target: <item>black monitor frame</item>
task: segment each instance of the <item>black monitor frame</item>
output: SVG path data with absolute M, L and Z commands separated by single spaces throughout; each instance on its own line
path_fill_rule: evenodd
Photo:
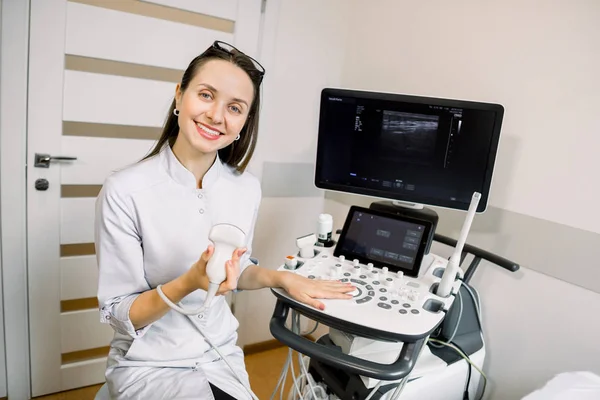
M 335 184 L 321 180 L 323 164 L 323 160 L 326 156 L 322 144 L 323 138 L 326 134 L 324 121 L 326 117 L 326 101 L 328 97 L 353 97 L 361 99 L 368 99 L 388 101 L 409 102 L 419 104 L 425 104 L 437 106 L 463 108 L 496 112 L 497 117 L 494 122 L 483 186 L 477 212 L 482 213 L 487 209 L 489 195 L 500 136 L 501 127 L 504 114 L 504 107 L 499 104 L 418 96 L 401 94 L 374 92 L 348 89 L 332 88 L 324 88 L 321 93 L 315 176 L 315 187 L 322 189 L 357 194 L 423 205 L 436 206 L 452 209 L 467 210 L 470 204 L 435 198 L 427 197 L 410 193 L 397 194 L 389 191 Z

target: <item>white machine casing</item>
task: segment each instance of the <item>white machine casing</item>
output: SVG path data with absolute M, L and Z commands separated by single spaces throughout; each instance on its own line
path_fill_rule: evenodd
M 449 365 L 431 352 L 425 345 L 409 377 L 410 381 L 405 387 L 401 396 L 401 400 L 440 400 L 459 399 L 463 398 L 465 382 L 464 378 L 467 374 L 469 366 L 466 361 L 462 360 Z M 334 343 L 341 346 L 344 353 L 357 357 L 363 358 L 382 363 L 390 363 L 396 360 L 404 343 L 396 343 L 376 341 L 359 337 L 339 337 L 340 330 L 330 329 L 330 337 Z M 469 398 L 474 399 L 478 388 L 481 377 L 477 372 L 472 371 L 469 387 Z M 470 356 L 471 361 L 480 368 L 483 368 L 486 353 L 484 346 L 480 350 Z M 362 381 L 366 388 L 372 389 L 381 381 L 372 378 L 361 376 Z M 380 398 L 386 400 L 392 395 L 393 389 Z M 400 381 L 387 381 L 383 384 L 392 384 Z M 347 343 L 351 343 L 350 348 L 346 349 Z
M 310 279 L 339 280 L 351 282 L 357 287 L 353 300 L 333 299 L 322 299 L 326 310 L 318 310 L 305 304 L 301 305 L 332 317 L 369 329 L 388 332 L 401 336 L 412 337 L 425 337 L 441 323 L 446 314 L 441 310 L 448 310 L 454 300 L 454 296 L 443 298 L 433 293 L 430 289 L 440 283 L 441 275 L 447 264 L 447 259 L 431 254 L 424 257 L 421 268 L 424 272 L 418 277 L 399 276 L 392 272 L 387 272 L 375 267 L 368 271 L 368 266 L 359 263 L 355 269 L 355 262 L 342 261 L 333 255 L 333 249 L 314 246 L 312 258 L 296 257 L 298 266 L 292 271 L 285 264 L 279 267 L 279 271 L 290 271 Z M 296 302 L 282 289 L 276 288 L 272 290 L 290 302 Z M 458 291 L 461 283 L 457 280 L 453 285 L 453 292 Z M 428 310 L 430 304 L 435 311 Z
M 468 374 L 469 364 L 463 359 L 449 365 L 427 350 L 422 353 L 415 366 L 409 375 L 409 380 L 401 394 L 400 400 L 462 400 L 465 388 L 465 378 Z M 479 384 L 482 378 L 478 372 L 472 369 L 468 390 L 470 399 L 477 399 L 477 395 Z M 469 356 L 470 360 L 482 369 L 486 354 L 484 346 L 480 350 Z M 379 381 L 370 378 L 361 378 L 372 387 Z M 390 390 L 379 400 L 390 400 L 394 390 Z
M 298 239 L 296 243 L 300 250 L 294 272 L 310 279 L 339 280 L 353 283 L 357 288 L 352 301 L 333 299 L 323 300 L 325 310 L 313 310 L 328 315 L 332 318 L 363 327 L 367 330 L 392 333 L 398 335 L 393 340 L 416 340 L 429 335 L 445 318 L 445 311 L 449 310 L 461 285 L 462 270 L 457 266 L 482 194 L 475 192 L 472 196 L 457 245 L 449 261 L 431 253 L 423 257 L 417 277 L 404 276 L 401 272 L 397 274 L 389 271 L 387 267 L 377 268 L 370 263 L 362 264 L 356 259 L 350 264 L 343 255 L 335 258 L 333 248 L 317 247 L 315 234 L 307 235 Z M 282 289 L 274 289 L 274 293 L 290 302 L 298 303 Z M 278 269 L 285 270 L 290 268 L 289 255 L 285 264 Z M 310 251 L 309 240 L 314 244 Z
M 428 347 L 424 346 L 414 368 L 409 375 L 411 382 L 403 391 L 402 399 L 437 399 L 442 400 L 462 398 L 464 390 L 464 378 L 468 364 L 463 360 L 448 366 L 446 362 L 433 354 Z M 394 362 L 398 357 L 403 346 L 403 342 L 390 342 L 378 341 L 349 334 L 336 329 L 329 328 L 329 337 L 345 354 L 375 362 L 386 364 Z M 485 356 L 485 347 L 483 347 L 469 358 L 480 368 L 483 368 Z M 471 377 L 470 390 L 473 399 L 481 377 L 474 372 Z M 360 376 L 362 381 L 366 388 L 370 389 L 376 386 L 379 380 L 368 377 Z M 444 381 L 444 385 L 438 386 L 440 381 Z M 384 382 L 389 385 L 395 381 Z M 435 388 L 439 388 L 439 392 L 434 392 Z
M 451 307 L 462 284 L 463 271 L 459 266 L 459 261 L 480 197 L 480 193 L 474 193 L 462 228 L 461 235 L 450 261 L 431 253 L 424 255 L 417 276 L 405 276 L 402 272 L 394 273 L 386 267 L 378 268 L 371 263 L 363 264 L 357 259 L 349 261 L 342 255 L 336 258 L 334 249 L 321 247 L 316 243 L 311 249 L 304 239 L 313 239 L 315 235 L 307 235 L 297 242 L 300 252 L 287 256 L 285 262 L 278 270 L 292 272 L 311 279 L 330 280 L 339 280 L 352 283 L 356 287 L 351 300 L 333 299 L 322 299 L 326 309 L 320 310 L 297 302 L 281 289 L 272 289 L 276 296 L 289 303 L 299 310 L 308 308 L 313 316 L 327 325 L 328 321 L 333 322 L 329 329 L 329 338 L 333 344 L 340 347 L 342 353 L 364 360 L 380 364 L 393 364 L 401 355 L 404 346 L 409 342 L 426 339 L 442 324 L 447 312 Z M 421 399 L 435 400 L 462 399 L 465 389 L 465 379 L 469 365 L 464 359 L 450 364 L 432 353 L 428 346 L 424 345 L 420 350 L 401 396 L 402 400 Z M 468 389 L 470 398 L 475 398 L 480 378 L 479 374 L 472 372 Z M 485 356 L 485 345 L 470 356 L 472 362 L 482 369 Z M 367 389 L 374 388 L 381 380 L 360 374 L 359 378 Z M 382 385 L 399 384 L 402 379 L 395 381 L 383 381 Z M 388 399 L 394 391 L 390 390 L 380 399 Z M 349 332 L 359 332 L 355 334 L 341 330 L 347 327 Z
M 369 328 L 419 336 L 428 336 L 442 321 L 445 315 L 441 309 L 448 310 L 456 296 L 440 297 L 430 291 L 441 281 L 441 276 L 447 265 L 447 260 L 433 254 L 428 254 L 422 261 L 422 273 L 416 278 L 404 276 L 400 279 L 394 277 L 391 286 L 378 285 L 378 289 L 395 290 L 396 294 L 389 297 L 388 303 L 395 299 L 399 302 L 389 310 L 379 307 L 381 293 L 377 291 L 378 297 L 365 303 L 356 303 L 366 296 L 356 294 L 352 300 L 321 300 L 325 305 L 325 310 L 313 310 Z M 419 399 L 437 400 L 462 399 L 468 367 L 467 361 L 461 360 L 450 365 L 432 353 L 427 346 L 423 346 L 421 353 L 413 369 L 409 375 L 409 381 L 402 393 L 401 400 L 415 400 Z M 329 338 L 346 354 L 359 358 L 383 364 L 389 364 L 397 360 L 404 342 L 380 341 L 350 334 L 333 328 L 329 328 Z M 314 246 L 313 251 L 314 256 L 310 258 L 299 257 L 299 255 L 289 256 L 286 261 L 293 258 L 296 269 L 283 265 L 277 270 L 293 272 L 303 276 L 324 279 L 338 279 L 335 266 L 340 260 L 333 256 L 333 250 Z M 343 261 L 343 274 L 352 274 L 342 278 L 365 281 L 371 285 L 374 279 L 380 279 L 382 271 L 374 267 L 375 274 L 369 274 L 369 278 L 361 278 L 362 272 L 354 272 L 354 262 Z M 475 398 L 480 379 L 479 374 L 473 369 L 469 386 L 470 398 Z M 485 346 L 470 356 L 472 362 L 482 369 L 485 357 Z M 422 308 L 429 299 L 440 301 L 443 305 L 437 313 L 428 311 Z M 370 389 L 376 386 L 380 381 L 371 377 L 359 376 L 365 386 Z M 420 310 L 418 315 L 409 311 L 405 314 L 400 314 L 399 310 L 407 304 L 411 306 L 406 310 Z M 453 284 L 452 292 L 457 293 L 462 283 L 458 280 Z M 387 400 L 394 391 L 390 390 L 380 400 Z M 284 290 L 273 289 L 283 296 L 288 296 Z M 399 381 L 384 381 L 385 386 Z M 462 269 L 457 272 L 462 278 Z M 359 264 L 361 270 L 367 266 Z M 356 285 L 361 289 L 367 285 Z M 418 288 L 409 285 L 419 284 Z M 389 276 L 396 275 L 388 271 Z M 402 288 L 410 290 L 402 292 Z

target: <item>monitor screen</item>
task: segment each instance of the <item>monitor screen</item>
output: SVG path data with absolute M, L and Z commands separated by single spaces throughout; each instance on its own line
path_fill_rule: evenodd
M 477 211 L 485 211 L 489 192 L 504 110 L 502 105 L 393 94 L 327 88 L 322 91 L 321 98 L 316 167 L 315 184 L 319 188 L 385 198 L 420 204 L 467 210 L 474 192 L 483 194 Z
M 402 271 L 409 276 L 417 276 L 431 228 L 430 222 L 390 214 L 360 207 L 354 205 L 350 210 L 334 253 L 338 257 L 343 254 L 349 260 L 357 259 L 364 264 L 373 263 L 376 268 L 386 266 L 392 271 Z

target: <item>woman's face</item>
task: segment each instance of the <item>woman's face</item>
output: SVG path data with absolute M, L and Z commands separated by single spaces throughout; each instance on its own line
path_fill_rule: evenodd
M 179 111 L 178 121 L 180 129 L 177 141 L 183 140 L 186 147 L 200 153 L 212 153 L 231 144 L 236 138 L 246 122 L 253 99 L 254 91 L 253 84 L 249 76 L 239 67 L 226 60 L 211 60 L 199 68 L 195 76 L 191 81 L 185 92 L 181 92 L 178 84 L 176 94 L 176 107 Z

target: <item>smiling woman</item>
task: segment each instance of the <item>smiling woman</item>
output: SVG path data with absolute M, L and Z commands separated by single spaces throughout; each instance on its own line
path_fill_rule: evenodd
M 201 145 L 197 138 L 198 134 L 212 140 L 217 131 L 224 136 L 234 131 L 233 137 L 226 137 L 214 144 L 219 151 L 220 158 L 239 172 L 243 172 L 251 159 L 256 145 L 259 121 L 260 95 L 260 87 L 265 71 L 257 61 L 225 43 L 217 41 L 202 54 L 191 61 L 182 78 L 181 83 L 177 85 L 175 97 L 171 105 L 163 132 L 156 146 L 146 158 L 157 155 L 167 142 L 174 147 L 181 131 L 188 145 L 197 151 L 203 152 Z M 185 151 L 180 141 L 176 148 Z M 234 144 L 233 140 L 240 141 Z
M 242 131 L 250 112 L 249 104 L 253 104 L 254 93 L 253 84 L 248 75 L 241 69 L 228 61 L 220 60 L 211 60 L 206 63 L 191 81 L 187 89 L 183 93 L 178 84 L 176 95 L 176 104 L 175 113 L 178 117 L 180 131 L 173 146 L 173 150 L 184 164 L 190 160 L 198 158 L 197 153 L 213 153 L 228 146 L 237 147 L 233 142 L 239 140 L 242 134 L 251 140 L 241 141 L 238 147 L 245 148 L 244 144 L 252 143 L 252 135 L 256 135 L 256 129 L 248 129 Z M 232 166 L 241 169 L 245 167 L 240 165 L 238 160 L 230 154 Z M 229 78 L 219 82 L 218 88 L 208 82 L 216 82 L 219 75 L 225 75 Z M 253 115 L 258 124 L 255 108 Z
M 334 281 L 310 280 L 295 274 L 260 267 L 250 260 L 253 234 L 261 198 L 260 181 L 245 170 L 253 154 L 257 138 L 261 83 L 265 72 L 259 63 L 226 43 L 217 42 L 191 62 L 177 86 L 161 137 L 152 152 L 140 162 L 115 173 L 106 180 L 97 199 L 95 240 L 99 269 L 98 299 L 103 322 L 109 323 L 115 331 L 109 354 L 106 375 L 107 389 L 112 399 L 164 398 L 175 399 L 243 399 L 255 397 L 250 389 L 242 351 L 236 344 L 238 322 L 228 307 L 223 295 L 235 289 L 250 290 L 271 287 L 283 288 L 298 301 L 323 309 L 323 304 L 316 298 L 349 298 L 354 286 Z M 212 227 L 224 223 L 233 225 L 244 233 L 245 245 L 234 250 L 224 266 L 226 278 L 218 287 L 217 296 L 208 309 L 196 315 L 187 315 L 171 310 L 170 306 L 179 303 L 185 309 L 196 309 L 204 303 L 209 285 L 206 267 L 215 249 L 208 239 Z

